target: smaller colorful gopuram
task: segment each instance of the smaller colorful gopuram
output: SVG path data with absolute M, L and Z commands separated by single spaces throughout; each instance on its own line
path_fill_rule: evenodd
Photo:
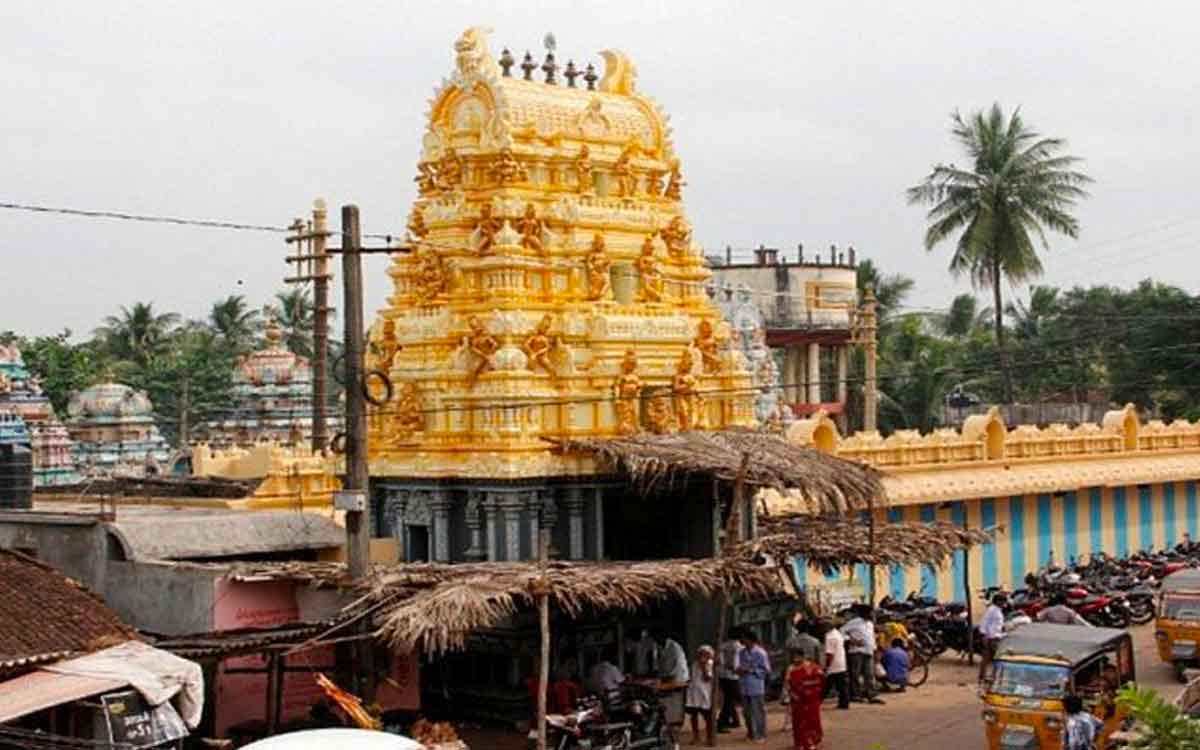
M 288 350 L 283 342 L 283 331 L 273 319 L 266 329 L 267 347 L 247 354 L 238 361 L 234 375 L 233 394 L 234 404 L 229 412 L 203 425 L 205 443 L 219 446 L 238 445 L 247 446 L 267 440 L 288 444 L 303 443 L 310 439 L 312 431 L 312 372 L 309 360 Z
M 67 426 L 74 440 L 77 465 L 89 474 L 102 476 L 115 474 L 142 475 L 149 466 L 165 467 L 170 451 L 155 422 L 152 403 L 146 393 L 118 383 L 103 382 L 72 395 L 68 408 Z
M 759 390 L 755 398 L 754 408 L 755 418 L 760 426 L 776 429 L 784 429 L 794 421 L 792 410 L 788 406 L 787 394 L 782 387 L 777 356 L 767 344 L 767 329 L 763 314 L 753 299 L 749 288 L 743 285 L 736 289 L 728 285 L 709 284 L 709 294 L 730 326 L 730 340 L 735 356 L 744 358 L 743 368 L 750 373 L 752 385 Z
M 0 413 L 14 414 L 21 417 L 28 431 L 32 454 L 34 487 L 41 487 L 74 483 L 79 480 L 72 455 L 72 445 L 68 432 L 59 420 L 49 399 L 43 392 L 38 378 L 30 373 L 26 367 L 20 350 L 15 346 L 0 345 Z

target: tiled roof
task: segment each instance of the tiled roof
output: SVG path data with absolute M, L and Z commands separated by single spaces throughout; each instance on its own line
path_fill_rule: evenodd
M 68 655 L 113 645 L 114 640 L 126 640 L 137 637 L 135 630 L 124 622 L 99 598 L 72 579 L 29 556 L 10 550 L 0 550 L 0 672 L 7 672 L 35 664 L 56 660 Z

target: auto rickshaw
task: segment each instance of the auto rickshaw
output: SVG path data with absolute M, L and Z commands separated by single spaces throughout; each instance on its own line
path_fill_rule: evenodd
M 1185 682 L 1185 670 L 1200 665 L 1200 653 L 1197 648 L 1200 641 L 1200 569 L 1185 569 L 1167 576 L 1162 583 L 1156 621 L 1156 641 L 1160 658 L 1174 667 L 1178 679 Z
M 1035 623 L 1023 626 L 1000 641 L 983 689 L 985 731 L 988 750 L 1057 750 L 1063 746 L 1062 733 L 1065 721 L 1063 699 L 1070 694 L 1078 695 L 1086 706 L 1104 725 L 1097 739 L 1097 747 L 1104 750 L 1111 734 L 1120 728 L 1125 714 L 1116 701 L 1117 690 L 1135 678 L 1132 639 L 1126 631 L 1112 629 Z

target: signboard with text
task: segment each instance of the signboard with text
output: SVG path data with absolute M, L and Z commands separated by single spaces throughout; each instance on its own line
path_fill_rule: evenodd
M 186 737 L 188 732 L 179 714 L 168 701 L 156 707 L 150 706 L 136 690 L 128 690 L 100 696 L 109 732 L 110 742 L 115 745 L 126 745 L 138 748 L 154 748 Z

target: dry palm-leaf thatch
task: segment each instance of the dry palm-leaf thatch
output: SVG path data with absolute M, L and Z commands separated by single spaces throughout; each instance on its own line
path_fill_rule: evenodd
M 628 476 L 644 491 L 698 477 L 707 477 L 728 483 L 735 482 L 744 455 L 749 455 L 744 479 L 749 487 L 798 492 L 825 512 L 844 512 L 867 507 L 869 503 L 883 504 L 884 492 L 879 471 L 866 465 L 845 460 L 793 444 L 774 434 L 742 429 L 729 429 L 720 431 L 692 431 L 659 435 L 645 434 L 616 438 L 563 440 L 560 444 L 565 451 L 591 451 Z
M 345 611 L 348 617 L 374 616 L 381 637 L 397 649 L 419 649 L 429 654 L 464 649 L 471 633 L 496 626 L 525 607 L 533 607 L 540 591 L 548 593 L 550 606 L 572 618 L 595 611 L 636 609 L 658 600 L 723 594 L 765 597 L 783 593 L 777 573 L 748 560 L 701 559 L 636 562 L 549 562 L 544 569 L 536 562 L 511 562 L 467 564 L 405 564 L 378 569 L 360 585 L 365 594 Z
M 776 561 L 789 561 L 799 556 L 809 566 L 829 572 L 854 564 L 907 566 L 921 564 L 939 566 L 955 551 L 992 542 L 992 531 L 979 529 L 965 529 L 953 523 L 942 521 L 926 523 L 880 523 L 875 526 L 872 546 L 869 525 L 862 521 L 829 516 L 795 516 L 787 518 L 760 518 L 758 523 L 762 535 L 739 546 L 738 552 L 743 558 L 756 559 L 767 556 Z

